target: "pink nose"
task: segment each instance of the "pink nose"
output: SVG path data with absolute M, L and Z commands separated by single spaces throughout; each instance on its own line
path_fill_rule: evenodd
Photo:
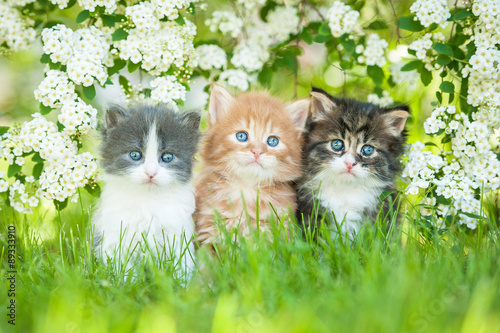
M 151 179 L 153 179 L 157 174 L 157 172 L 146 172 L 146 175 Z
M 355 164 L 356 166 L 356 163 L 348 162 L 346 160 L 345 164 L 349 172 L 353 167 Z
M 262 151 L 257 149 L 252 149 L 252 153 L 253 153 L 255 160 L 256 158 L 257 160 L 262 153 Z

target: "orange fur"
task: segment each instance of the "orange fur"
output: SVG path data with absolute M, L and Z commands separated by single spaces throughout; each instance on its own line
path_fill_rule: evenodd
M 309 106 L 308 100 L 301 100 L 287 106 L 263 92 L 242 93 L 238 98 L 234 98 L 220 86 L 214 85 L 211 92 L 209 109 L 210 115 L 209 127 L 202 142 L 201 158 L 202 168 L 196 183 L 196 205 L 195 218 L 198 240 L 201 245 L 218 241 L 221 236 L 218 226 L 214 222 L 215 212 L 224 218 L 228 230 L 238 228 L 241 235 L 249 234 L 249 225 L 256 229 L 258 220 L 260 230 L 268 230 L 268 218 L 274 214 L 271 204 L 279 215 L 296 210 L 296 196 L 290 182 L 301 176 L 301 152 L 303 141 L 302 132 Z M 248 142 L 239 142 L 236 138 L 236 133 L 241 131 L 248 133 Z M 279 140 L 278 146 L 272 147 L 267 144 L 268 136 L 276 136 Z M 251 149 L 261 151 L 260 159 L 255 159 Z M 257 191 L 259 191 L 259 217 L 256 212 Z M 261 165 L 257 165 L 254 161 L 258 160 Z

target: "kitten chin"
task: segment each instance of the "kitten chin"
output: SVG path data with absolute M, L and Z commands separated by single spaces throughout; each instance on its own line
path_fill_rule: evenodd
M 379 211 L 379 197 L 385 190 L 393 190 L 396 175 L 400 172 L 400 158 L 403 152 L 406 139 L 405 124 L 409 114 L 408 106 L 384 108 L 368 103 L 364 103 L 351 99 L 334 98 L 323 91 L 316 89 L 311 94 L 311 110 L 306 125 L 305 143 L 303 153 L 304 176 L 298 181 L 298 206 L 297 215 L 300 222 L 303 217 L 304 227 L 314 230 L 325 215 L 327 223 L 335 229 L 334 218 L 342 228 L 342 232 L 351 237 L 359 231 L 365 221 L 374 221 Z M 312 217 L 315 205 L 319 205 L 319 217 Z M 386 201 L 383 205 L 385 213 L 390 207 Z
M 195 216 L 198 239 L 201 245 L 219 241 L 222 234 L 214 220 L 216 213 L 224 219 L 227 230 L 237 229 L 244 236 L 259 224 L 259 230 L 265 230 L 268 226 L 268 218 L 273 215 L 273 206 L 278 214 L 287 214 L 289 209 L 296 210 L 296 198 L 291 182 L 301 175 L 301 150 L 303 141 L 302 134 L 309 106 L 309 100 L 300 100 L 287 106 L 263 92 L 242 93 L 236 98 L 220 86 L 214 84 L 211 91 L 209 107 L 209 127 L 206 131 L 201 152 L 201 172 L 196 182 L 196 199 L 197 205 Z M 259 205 L 259 216 L 256 211 Z
M 194 191 L 190 183 L 193 158 L 199 137 L 198 129 L 201 116 L 196 111 L 180 114 L 163 106 L 138 105 L 127 109 L 114 106 L 106 112 L 106 126 L 102 132 L 101 157 L 100 161 L 103 172 L 104 187 L 97 209 L 92 219 L 96 237 L 96 252 L 106 261 L 106 257 L 114 257 L 119 265 L 125 265 L 128 270 L 145 256 L 152 254 L 152 260 L 158 261 L 171 260 L 175 262 L 180 261 L 180 267 L 175 267 L 178 276 L 191 272 L 194 266 L 192 238 L 194 234 L 194 225 L 191 217 L 195 208 Z

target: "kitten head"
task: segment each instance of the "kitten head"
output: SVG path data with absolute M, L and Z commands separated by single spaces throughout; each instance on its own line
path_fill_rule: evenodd
M 106 113 L 106 126 L 103 130 L 103 140 L 101 148 L 101 164 L 106 174 L 126 178 L 125 182 L 131 182 L 137 185 L 155 188 L 168 185 L 183 184 L 189 181 L 191 175 L 193 155 L 194 155 L 199 137 L 199 128 L 200 116 L 198 112 L 177 113 L 165 106 L 136 105 L 128 109 L 113 105 Z
M 298 178 L 301 173 L 301 150 L 303 142 L 302 133 L 307 117 L 309 100 L 300 100 L 287 106 L 278 100 L 263 92 L 242 93 L 239 97 L 235 98 L 221 86 L 214 84 L 211 91 L 209 107 L 209 128 L 206 134 L 205 144 L 202 156 L 205 163 L 224 176 L 229 175 L 253 182 L 289 181 Z
M 306 171 L 313 177 L 323 183 L 342 183 L 346 185 L 372 187 L 380 187 L 392 184 L 395 175 L 400 169 L 400 157 L 403 152 L 406 134 L 405 129 L 405 123 L 410 114 L 407 106 L 401 106 L 393 108 L 384 108 L 368 103 L 364 103 L 349 99 L 334 98 L 323 91 L 316 89 L 311 94 L 311 108 L 306 127 L 307 135 L 304 153 L 304 162 L 306 166 Z

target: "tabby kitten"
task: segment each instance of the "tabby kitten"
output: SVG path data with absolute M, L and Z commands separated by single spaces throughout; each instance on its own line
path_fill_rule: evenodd
M 409 108 L 405 105 L 393 108 L 386 108 L 349 99 L 334 98 L 322 90 L 314 89 L 311 99 L 311 109 L 306 126 L 305 144 L 303 154 L 304 175 L 298 183 L 298 197 L 299 205 L 297 216 L 299 220 L 304 219 L 304 226 L 314 230 L 323 218 L 336 230 L 334 219 L 342 226 L 341 232 L 351 237 L 357 233 L 366 220 L 374 221 L 379 211 L 379 197 L 383 192 L 394 188 L 395 177 L 400 170 L 400 157 L 403 152 L 406 138 L 405 124 L 409 114 Z M 384 209 L 388 209 L 388 204 L 384 204 Z
M 194 227 L 192 217 L 195 207 L 194 191 L 190 183 L 193 157 L 198 143 L 200 116 L 198 112 L 177 113 L 165 106 L 150 106 L 140 105 L 127 109 L 117 106 L 110 107 L 106 114 L 106 127 L 102 130 L 101 163 L 103 174 L 104 186 L 98 207 L 92 219 L 95 228 L 96 252 L 103 257 L 116 257 L 119 264 L 125 264 L 129 270 L 138 260 L 148 253 L 153 253 L 153 258 L 161 260 L 171 260 L 176 263 L 180 262 L 180 267 L 174 267 L 180 274 L 189 273 L 195 265 L 193 261 L 194 249 L 192 242 Z
M 290 105 L 286 106 L 276 99 L 263 92 L 243 93 L 235 98 L 221 86 L 214 84 L 211 91 L 209 107 L 209 126 L 205 134 L 201 156 L 201 172 L 196 184 L 196 207 L 195 218 L 198 241 L 202 245 L 219 241 L 222 235 L 214 217 L 219 216 L 225 219 L 226 228 L 230 231 L 237 229 L 241 235 L 246 235 L 250 232 L 249 224 L 255 230 L 259 221 L 259 230 L 266 230 L 268 226 L 268 218 L 274 214 L 273 207 L 278 214 L 288 213 L 289 209 L 296 210 L 296 196 L 291 182 L 301 176 L 301 148 L 303 143 L 302 132 L 306 121 L 309 104 L 309 100 L 300 100 Z M 257 203 L 259 208 L 257 217 Z

